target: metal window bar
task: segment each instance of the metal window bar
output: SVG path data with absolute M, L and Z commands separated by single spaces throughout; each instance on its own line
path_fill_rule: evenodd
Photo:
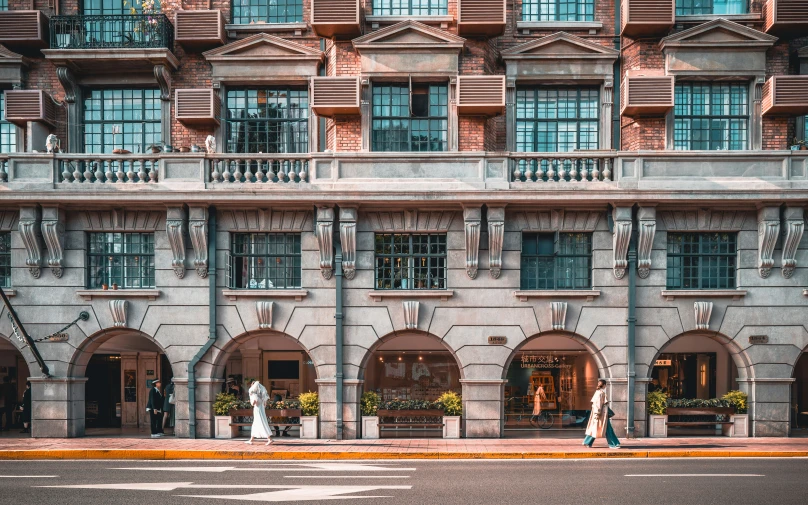
M 745 82 L 717 83 L 680 83 L 675 86 L 674 133 L 674 150 L 742 150 L 747 148 L 748 140 L 749 113 L 748 86 Z
M 734 289 L 736 285 L 737 247 L 737 233 L 667 233 L 667 289 Z
M 447 247 L 445 234 L 375 234 L 375 290 L 391 290 L 398 289 L 405 290 L 416 289 L 420 290 L 439 289 L 447 289 Z
M 417 16 L 429 16 L 448 15 L 448 0 L 373 0 L 373 15 L 378 16 L 404 16 L 408 15 Z
M 521 270 L 521 289 L 528 290 L 591 289 L 592 283 L 592 241 L 590 233 L 558 233 L 554 234 L 524 234 L 522 241 Z
M 294 23 L 303 21 L 303 0 L 233 0 L 231 17 L 233 24 L 270 23 Z
M 228 286 L 233 289 L 283 289 L 300 288 L 302 275 L 301 258 L 301 234 L 283 233 L 251 234 L 234 232 L 231 236 L 231 245 L 228 257 Z
M 695 15 L 741 14 L 749 13 L 749 0 L 676 0 L 676 16 Z
M 11 288 L 11 232 L 5 232 L 0 234 L 0 285 L 4 288 Z
M 594 21 L 594 8 L 595 0 L 525 0 L 522 5 L 522 21 Z
M 115 284 L 122 289 L 154 288 L 155 284 L 154 251 L 154 233 L 109 233 L 88 233 L 89 250 L 87 256 L 87 289 L 101 289 L 105 283 L 112 290 Z
M 393 85 L 374 85 L 372 95 L 372 147 L 375 152 L 438 151 L 446 151 L 448 147 L 448 86 L 443 84 L 430 84 L 426 94 L 419 92 L 419 96 L 426 95 L 425 116 L 415 116 L 413 109 L 411 85 L 403 84 Z
M 110 14 L 101 15 L 53 16 L 49 21 L 51 49 L 86 49 L 109 48 L 173 48 L 174 27 L 164 14 Z
M 17 128 L 14 124 L 10 123 L 5 120 L 5 93 L 0 89 L 0 153 L 11 153 L 16 151 L 16 132 Z

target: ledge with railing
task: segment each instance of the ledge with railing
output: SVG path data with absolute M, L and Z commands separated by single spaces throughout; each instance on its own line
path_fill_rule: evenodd
M 209 183 L 244 183 L 265 184 L 299 182 L 307 182 L 309 178 L 309 170 L 310 154 L 214 154 L 209 157 L 210 176 Z
M 603 182 L 612 180 L 614 161 L 617 155 L 617 151 L 589 151 L 587 152 L 553 153 L 510 153 L 511 177 L 511 182 L 533 182 L 537 183 L 548 182 Z
M 149 48 L 173 48 L 174 27 L 164 14 L 119 14 L 117 15 L 91 15 L 57 16 L 49 18 L 50 49 L 95 49 L 128 48 L 140 49 Z
M 158 182 L 159 165 L 160 161 L 159 157 L 155 155 L 113 155 L 109 156 L 97 155 L 84 155 L 60 154 L 56 156 L 56 169 L 59 182 L 68 184 L 75 183 L 119 184 L 152 183 Z

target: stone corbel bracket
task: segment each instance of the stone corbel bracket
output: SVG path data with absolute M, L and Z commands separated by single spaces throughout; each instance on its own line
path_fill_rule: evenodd
M 127 316 L 128 300 L 114 299 L 109 301 L 109 307 L 113 322 L 114 327 L 118 328 L 127 326 Z
M 272 329 L 274 302 L 272 301 L 256 301 L 256 312 L 258 323 L 258 329 Z
M 170 69 L 165 65 L 159 64 L 154 66 L 154 75 L 161 92 L 161 100 L 166 101 L 170 100 L 171 95 L 172 79 Z
M 418 327 L 419 306 L 420 302 L 418 301 L 403 301 L 402 303 L 403 307 L 404 323 L 406 329 L 411 330 L 417 329 Z
M 339 212 L 340 238 L 342 250 L 342 264 L 344 277 L 350 280 L 355 277 L 356 269 L 356 229 L 358 210 L 356 207 L 340 207 Z
M 333 239 L 332 234 L 333 230 L 334 210 L 332 207 L 318 207 L 316 215 L 316 226 L 315 230 L 318 243 L 320 258 L 320 267 L 323 278 L 327 280 L 331 279 L 333 272 Z
M 463 211 L 464 219 L 465 241 L 465 250 L 466 256 L 465 265 L 467 274 L 470 279 L 476 279 L 478 272 L 480 234 L 482 206 L 466 206 Z
M 795 271 L 797 265 L 796 254 L 805 229 L 804 210 L 802 207 L 786 207 L 784 211 L 785 235 L 782 250 L 782 274 L 784 278 L 791 278 Z
M 192 207 L 189 208 L 189 233 L 194 251 L 195 255 L 194 266 L 198 276 L 202 278 L 207 278 L 208 274 L 208 211 L 207 207 Z
M 186 219 L 186 212 L 184 207 L 179 206 L 177 207 L 167 207 L 166 231 L 173 257 L 171 264 L 175 274 L 180 279 L 184 278 L 185 272 L 185 250 L 184 231 Z
M 628 266 L 627 255 L 632 229 L 632 207 L 615 207 L 613 211 L 614 228 L 613 235 L 613 268 L 614 276 L 618 279 L 622 279 L 625 275 Z
M 38 206 L 24 206 L 20 208 L 20 217 L 18 223 L 18 229 L 24 244 L 27 253 L 26 264 L 31 275 L 35 278 L 39 278 L 41 274 L 42 251 L 40 230 L 41 218 L 40 210 Z
M 558 331 L 565 331 L 565 323 L 567 311 L 567 302 L 551 302 L 551 319 L 552 329 Z
M 778 207 L 761 207 L 758 212 L 758 267 L 760 278 L 769 278 L 774 262 L 774 250 L 780 231 L 780 211 Z
M 64 251 L 65 229 L 65 212 L 58 207 L 42 207 L 42 214 L 41 229 L 46 245 L 48 254 L 47 259 L 47 263 L 55 277 L 61 278 L 64 270 Z
M 711 315 L 713 308 L 713 302 L 696 301 L 698 302 L 694 302 L 695 319 L 696 329 L 699 330 L 708 330 Z
M 652 262 L 651 258 L 653 245 L 656 229 L 656 208 L 644 206 L 639 208 L 638 215 L 638 231 L 639 235 L 638 246 L 638 260 L 637 264 L 639 277 L 644 279 L 649 277 Z
M 489 253 L 489 273 L 492 279 L 497 279 L 501 276 L 502 262 L 502 256 L 504 236 L 505 220 L 505 207 L 488 207 L 487 211 L 488 231 Z

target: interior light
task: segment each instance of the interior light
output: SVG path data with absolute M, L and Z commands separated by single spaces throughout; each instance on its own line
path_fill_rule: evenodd
M 399 361 L 402 361 L 402 357 L 400 355 L 398 358 Z
M 420 355 L 418 359 L 420 360 L 423 360 L 423 357 L 421 356 Z

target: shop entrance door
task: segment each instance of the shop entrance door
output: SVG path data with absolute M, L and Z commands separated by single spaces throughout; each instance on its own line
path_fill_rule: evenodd
M 87 428 L 121 428 L 121 356 L 117 354 L 113 355 L 96 354 L 91 357 L 86 369 L 87 380 L 85 390 L 85 424 Z

